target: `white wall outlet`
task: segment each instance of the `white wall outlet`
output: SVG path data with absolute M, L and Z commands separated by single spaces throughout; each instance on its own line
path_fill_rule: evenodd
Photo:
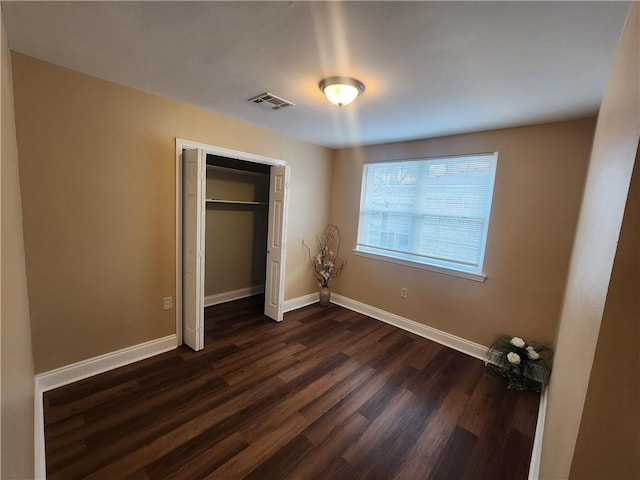
M 407 298 L 408 296 L 408 289 L 406 287 L 402 287 L 401 290 L 401 298 Z
M 162 300 L 163 310 L 171 310 L 173 307 L 173 301 L 172 297 L 164 297 Z

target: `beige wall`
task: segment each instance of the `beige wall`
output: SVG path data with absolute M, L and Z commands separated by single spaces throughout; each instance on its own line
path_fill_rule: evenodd
M 569 475 L 587 391 L 610 279 L 640 133 L 639 51 L 640 39 L 640 7 L 636 2 L 632 8 L 616 54 L 600 110 L 572 257 L 558 332 L 554 369 L 549 387 L 548 409 L 545 421 L 540 470 L 541 478 L 567 478 Z M 611 415 L 610 411 L 602 411 L 602 415 Z M 620 420 L 616 412 L 613 417 Z
M 1 199 L 0 254 L 1 276 L 0 282 L 1 304 L 1 465 L 0 477 L 4 479 L 26 479 L 34 477 L 34 370 L 31 344 L 30 325 L 24 250 L 15 123 L 14 116 L 10 53 L 7 46 L 4 27 L 0 17 L 1 43 L 0 59 L 1 63 L 1 150 L 0 155 Z
M 343 275 L 335 284 L 335 291 L 348 297 L 464 338 L 487 345 L 495 334 L 506 332 L 541 342 L 552 343 L 554 338 L 594 127 L 594 118 L 574 121 L 492 131 L 339 151 L 336 156 L 332 185 L 331 219 L 343 232 L 344 256 L 349 260 Z M 362 167 L 364 161 L 403 159 L 493 151 L 499 152 L 493 201 L 484 268 L 487 278 L 484 283 L 353 255 L 351 251 L 356 242 Z M 400 299 L 400 287 L 408 287 L 408 299 Z
M 330 151 L 236 120 L 102 80 L 14 53 L 13 60 L 17 131 L 20 160 L 25 242 L 36 373 L 175 333 L 175 311 L 162 311 L 162 297 L 175 295 L 175 137 L 286 160 L 291 169 L 285 299 L 316 291 L 312 276 L 305 266 L 301 238 L 314 236 L 327 222 L 331 167 Z
M 269 175 L 257 176 L 227 173 L 209 169 L 207 175 L 207 197 L 225 200 L 254 201 L 266 202 L 262 205 L 218 204 L 207 204 L 206 216 L 205 277 L 205 296 L 213 295 L 265 284 L 268 216 Z
M 640 357 L 638 346 L 640 334 L 640 158 L 636 154 L 636 161 L 613 268 L 582 417 L 570 477 L 577 479 L 640 479 Z

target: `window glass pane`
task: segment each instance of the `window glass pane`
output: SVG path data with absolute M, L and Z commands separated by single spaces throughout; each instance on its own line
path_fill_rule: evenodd
M 497 153 L 467 156 L 366 164 L 363 173 L 363 188 L 358 235 L 358 247 L 366 247 L 368 252 L 375 248 L 383 255 L 413 260 L 423 263 L 445 266 L 479 273 L 482 267 L 496 166 Z

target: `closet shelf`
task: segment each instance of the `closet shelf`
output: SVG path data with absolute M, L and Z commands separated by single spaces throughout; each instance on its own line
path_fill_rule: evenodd
M 267 205 L 267 202 L 251 201 L 229 200 L 210 199 L 206 199 L 206 203 L 209 204 L 228 204 L 251 205 Z
M 263 177 L 267 177 L 270 175 L 267 173 L 257 172 L 246 170 L 244 170 L 207 164 L 206 166 L 207 170 L 223 172 L 236 175 L 255 176 Z

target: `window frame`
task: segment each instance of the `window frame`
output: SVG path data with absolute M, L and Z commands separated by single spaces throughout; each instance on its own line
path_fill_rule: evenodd
M 385 160 L 365 162 L 362 166 L 361 179 L 361 186 L 356 244 L 353 250 L 354 255 L 393 263 L 483 282 L 487 276 L 483 270 L 492 208 L 493 198 L 495 191 L 495 178 L 497 173 L 498 151 L 457 155 L 449 155 L 403 159 Z M 373 246 L 360 243 L 363 225 L 362 211 L 366 201 L 367 171 L 368 165 L 383 164 L 389 164 L 407 162 L 425 162 L 442 160 L 447 161 L 462 160 L 467 157 L 489 157 L 492 162 L 492 174 L 488 188 L 490 194 L 485 209 L 485 221 L 479 255 L 479 262 L 477 266 L 466 266 L 461 262 L 455 262 L 438 259 L 419 254 Z

